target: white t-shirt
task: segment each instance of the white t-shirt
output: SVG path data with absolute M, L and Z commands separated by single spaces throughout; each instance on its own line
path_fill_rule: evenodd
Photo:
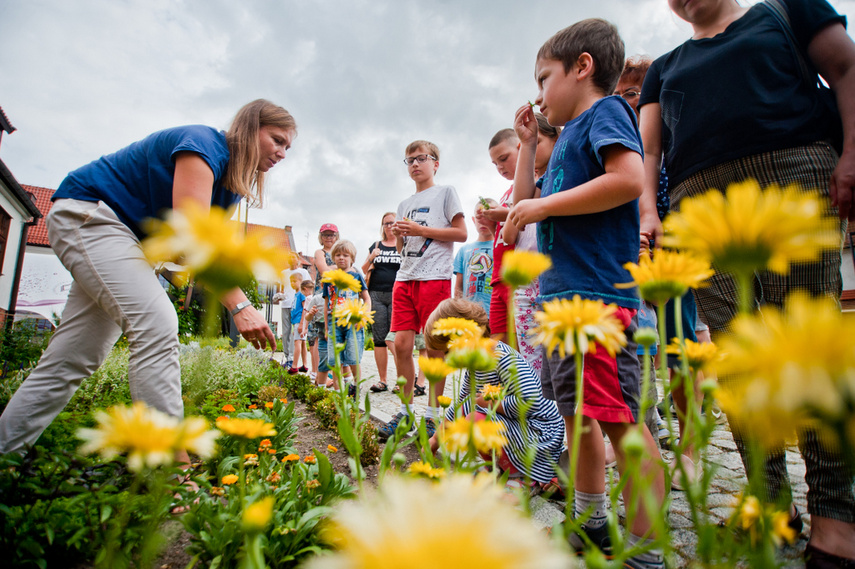
M 277 293 L 280 308 L 287 309 L 293 309 L 296 292 L 296 290 L 291 287 L 291 276 L 299 273 L 301 282 L 305 280 L 310 280 L 311 278 L 309 274 L 305 269 L 300 268 L 295 270 L 286 270 L 282 271 L 283 277 L 285 284 L 281 292 Z
M 450 280 L 453 275 L 453 243 L 449 241 L 437 241 L 418 236 L 404 237 L 404 244 L 401 252 L 402 262 L 396 277 L 396 281 Z M 397 220 L 406 218 L 424 226 L 438 228 L 449 228 L 455 216 L 463 212 L 455 187 L 437 185 L 417 193 L 402 201 L 397 210 Z

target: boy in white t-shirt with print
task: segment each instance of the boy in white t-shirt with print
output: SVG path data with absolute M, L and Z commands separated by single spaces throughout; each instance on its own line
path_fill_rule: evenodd
M 453 242 L 465 242 L 467 238 L 464 214 L 456 190 L 451 186 L 435 185 L 434 177 L 439 166 L 439 150 L 434 143 L 418 139 L 407 146 L 404 159 L 410 178 L 415 182 L 416 192 L 399 204 L 392 230 L 397 239 L 397 248 L 403 259 L 394 284 L 391 331 L 396 333 L 394 345 L 398 375 L 405 378 L 404 401 L 398 414 L 378 430 L 378 438 L 384 442 L 394 433 L 398 425 L 411 411 L 415 374 L 413 355 L 415 335 L 422 332 L 428 317 L 442 300 L 451 297 Z M 431 437 L 436 427 L 435 419 L 441 416 L 442 410 L 437 407 L 436 396 L 444 391 L 444 381 L 432 385 L 426 417 L 427 434 Z M 428 350 L 429 357 L 443 357 L 443 353 Z

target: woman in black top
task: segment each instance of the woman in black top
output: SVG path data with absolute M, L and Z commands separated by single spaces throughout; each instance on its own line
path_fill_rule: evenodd
M 388 352 L 385 339 L 390 330 L 392 307 L 392 291 L 401 262 L 401 257 L 396 248 L 396 239 L 390 230 L 395 221 L 395 213 L 389 212 L 383 215 L 381 225 L 381 240 L 374 243 L 369 249 L 369 256 L 361 268 L 366 277 L 370 275 L 368 286 L 372 307 L 375 311 L 373 329 L 374 355 L 379 375 L 379 382 L 371 387 L 372 392 L 381 392 L 387 390 L 386 378 L 387 374 Z

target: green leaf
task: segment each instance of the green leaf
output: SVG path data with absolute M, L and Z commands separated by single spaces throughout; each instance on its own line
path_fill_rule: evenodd
M 317 461 L 316 463 L 318 468 L 318 478 L 322 488 L 326 488 L 330 482 L 333 474 L 332 467 L 327 456 L 314 450 Z
M 100 516 L 100 523 L 105 523 L 112 513 L 112 508 L 110 505 L 106 505 L 102 508 Z

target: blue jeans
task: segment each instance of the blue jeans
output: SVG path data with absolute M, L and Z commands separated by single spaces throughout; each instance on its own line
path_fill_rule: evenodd
M 340 355 L 340 365 L 345 366 L 359 365 L 362 355 L 364 348 L 364 330 L 362 329 L 354 333 L 351 329 L 344 327 L 336 326 L 335 330 L 336 344 L 345 344 L 345 348 Z M 335 346 L 327 341 L 327 366 L 333 367 L 335 360 Z

